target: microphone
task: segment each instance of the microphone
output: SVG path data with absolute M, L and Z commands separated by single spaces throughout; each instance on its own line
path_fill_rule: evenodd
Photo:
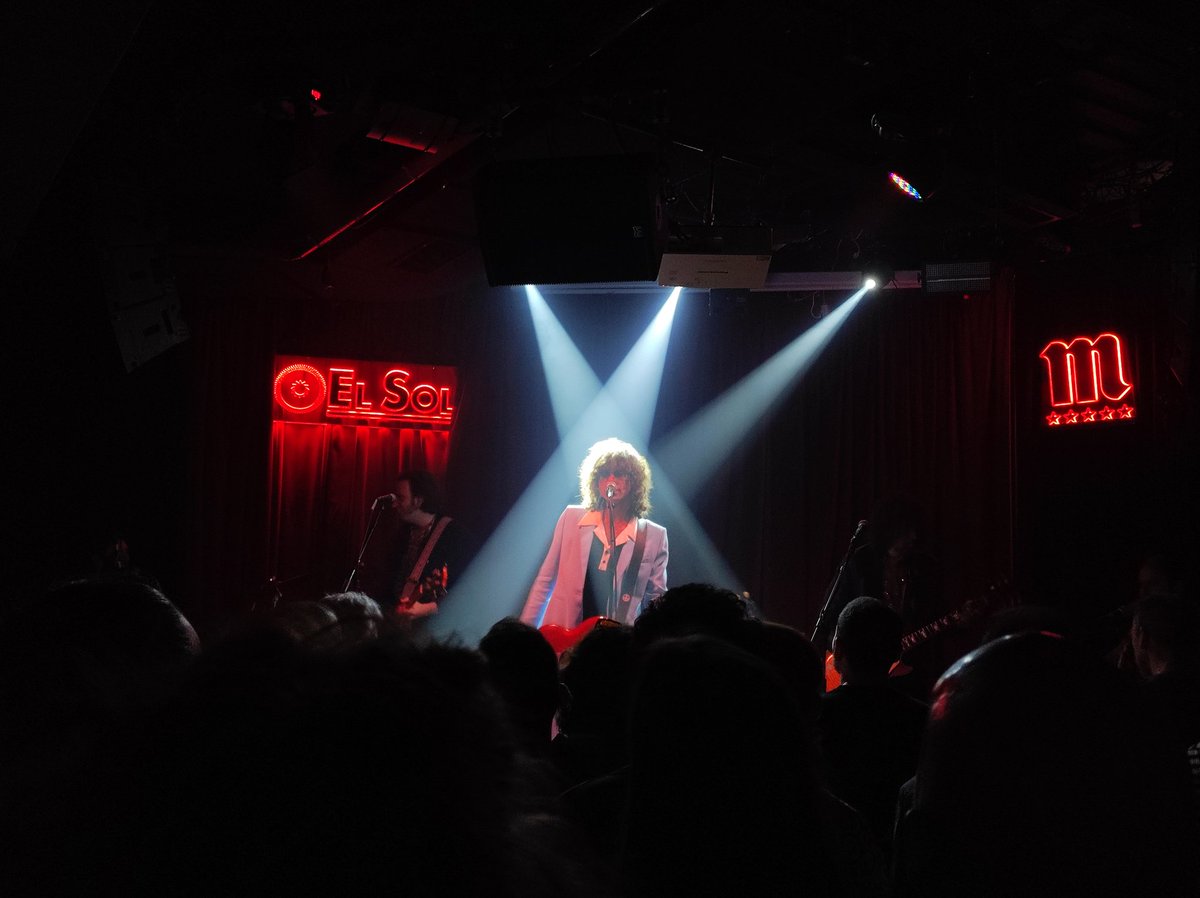
M 605 494 L 606 498 L 610 500 L 614 497 L 615 491 L 615 486 L 611 483 L 606 487 Z
M 389 508 L 394 506 L 397 498 L 392 492 L 378 497 L 374 500 L 371 506 L 372 510 L 381 507 Z

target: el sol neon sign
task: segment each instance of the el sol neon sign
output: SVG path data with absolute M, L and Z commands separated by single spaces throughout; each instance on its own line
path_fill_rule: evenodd
M 1122 339 L 1114 333 L 1106 332 L 1093 337 L 1081 336 L 1066 340 L 1054 340 L 1047 344 L 1039 354 L 1047 369 L 1046 396 L 1048 403 L 1045 419 L 1048 426 L 1057 427 L 1134 419 L 1133 385 L 1128 376 L 1125 350 Z
M 358 360 L 334 360 L 303 357 L 276 356 L 273 388 L 275 420 L 327 423 L 332 422 L 398 426 L 449 427 L 453 424 L 457 389 L 456 369 L 452 367 L 398 364 Z

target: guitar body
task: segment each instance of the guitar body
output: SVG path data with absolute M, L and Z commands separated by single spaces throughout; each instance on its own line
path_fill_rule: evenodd
M 584 620 L 572 629 L 553 624 L 543 625 L 539 631 L 559 655 L 571 648 L 573 648 L 605 618 L 601 616 L 594 616 Z
M 826 692 L 830 692 L 837 688 L 841 685 L 841 676 L 834 664 L 833 653 L 828 652 L 825 659 L 825 676 Z M 912 667 L 898 660 L 892 664 L 888 676 L 895 677 L 900 677 L 912 672 Z

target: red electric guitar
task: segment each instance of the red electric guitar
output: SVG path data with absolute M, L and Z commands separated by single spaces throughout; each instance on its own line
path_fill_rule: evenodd
M 556 653 L 560 656 L 572 649 L 586 636 L 594 629 L 598 627 L 618 627 L 622 625 L 617 621 L 603 616 L 594 616 L 586 619 L 572 629 L 553 624 L 548 624 L 540 627 L 539 631 L 554 649 Z
M 949 628 L 966 624 L 979 617 L 989 609 L 1000 604 L 1001 597 L 1008 597 L 1010 592 L 1007 582 L 1000 581 L 990 587 L 984 595 L 967 601 L 961 608 L 927 624 L 901 638 L 901 656 L 910 650 Z M 825 662 L 826 692 L 834 691 L 841 683 L 841 675 L 836 669 L 832 652 L 827 652 Z M 895 677 L 903 676 L 911 672 L 913 668 L 898 659 L 890 668 L 890 676 Z

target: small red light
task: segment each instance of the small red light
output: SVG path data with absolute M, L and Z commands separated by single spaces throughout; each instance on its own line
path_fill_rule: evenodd
M 314 88 L 310 92 L 311 96 L 314 101 L 320 101 L 323 93 L 319 90 Z

